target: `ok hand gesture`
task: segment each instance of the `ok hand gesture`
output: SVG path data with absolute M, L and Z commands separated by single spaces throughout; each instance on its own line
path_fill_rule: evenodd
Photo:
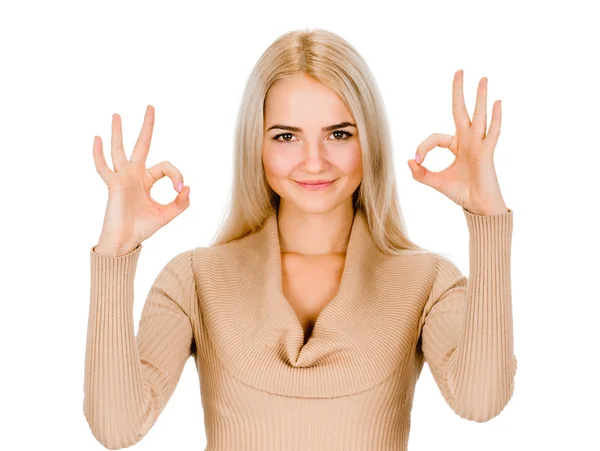
M 487 90 L 487 78 L 482 78 L 479 84 L 472 122 L 465 105 L 463 90 L 463 71 L 459 70 L 454 75 L 452 100 L 453 104 L 453 113 L 456 129 L 455 136 L 437 133 L 432 134 L 417 147 L 415 158 L 407 161 L 414 179 L 437 190 L 471 213 L 482 215 L 492 215 L 504 213 L 508 211 L 501 194 L 493 162 L 494 151 L 500 133 L 501 117 L 501 101 L 494 102 L 490 126 L 486 133 L 487 125 L 486 106 Z M 450 166 L 439 172 L 431 171 L 421 165 L 427 153 L 438 146 L 448 148 L 456 157 Z
M 143 241 L 151 236 L 158 230 L 170 222 L 189 207 L 190 203 L 189 197 L 190 187 L 183 184 L 183 175 L 171 162 L 164 161 L 146 169 L 146 161 L 149 151 L 154 124 L 154 106 L 148 105 L 143 125 L 130 159 L 127 159 L 123 145 L 121 118 L 117 113 L 112 116 L 111 154 L 113 166 L 113 171 L 109 168 L 104 157 L 101 138 L 95 136 L 93 148 L 93 156 L 96 169 L 108 188 L 108 198 L 103 226 L 99 241 L 94 250 L 100 254 L 115 256 L 127 254 L 133 250 Z M 178 193 L 174 200 L 164 205 L 153 199 L 150 194 L 151 187 L 164 176 L 170 178 L 174 188 Z

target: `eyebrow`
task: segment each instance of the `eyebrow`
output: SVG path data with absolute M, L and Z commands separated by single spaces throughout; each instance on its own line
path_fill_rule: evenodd
M 335 129 L 347 127 L 351 126 L 356 128 L 356 125 L 354 123 L 346 122 L 341 122 L 341 123 L 328 126 L 322 128 L 322 131 L 330 131 Z M 297 132 L 302 132 L 302 128 L 286 125 L 276 124 L 272 126 L 266 131 L 274 129 L 279 129 L 292 131 Z

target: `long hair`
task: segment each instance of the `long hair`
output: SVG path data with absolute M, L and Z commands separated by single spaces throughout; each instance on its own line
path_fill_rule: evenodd
M 338 35 L 327 30 L 306 28 L 285 33 L 275 40 L 265 51 L 256 63 L 246 83 L 236 121 L 234 148 L 234 171 L 228 211 L 217 232 L 212 245 L 224 244 L 242 237 L 259 229 L 268 215 L 278 209 L 280 199 L 267 182 L 262 160 L 262 148 L 264 127 L 265 100 L 269 89 L 276 81 L 300 74 L 307 75 L 334 91 L 343 101 L 352 115 L 357 126 L 362 151 L 363 179 L 353 195 L 354 208 L 364 210 L 373 240 L 381 251 L 389 254 L 412 253 L 433 253 L 411 241 L 408 236 L 398 198 L 388 122 L 383 102 L 374 78 L 364 59 L 351 45 Z

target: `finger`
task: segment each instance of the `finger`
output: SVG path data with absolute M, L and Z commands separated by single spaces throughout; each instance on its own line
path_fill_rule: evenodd
M 428 152 L 432 150 L 437 147 L 442 147 L 450 149 L 453 154 L 456 155 L 456 149 L 451 145 L 454 138 L 454 136 L 445 134 L 435 133 L 426 138 L 418 147 L 416 151 L 415 158 L 419 157 L 418 164 L 422 164 Z
M 112 125 L 111 148 L 111 156 L 114 170 L 117 171 L 128 161 L 123 147 L 122 130 L 122 126 L 121 119 L 119 114 L 115 113 L 112 118 Z
M 190 203 L 189 197 L 190 187 L 188 186 L 184 186 L 181 192 L 176 196 L 175 200 L 166 205 L 163 206 L 163 214 L 166 219 L 167 223 L 171 222 L 172 220 L 189 207 Z
M 489 129 L 486 137 L 485 142 L 489 144 L 492 148 L 495 148 L 499 137 L 501 125 L 502 112 L 501 107 L 501 101 L 499 100 L 494 103 L 492 110 L 492 116 Z
M 487 126 L 487 119 L 486 115 L 487 105 L 487 78 L 483 77 L 480 81 L 478 88 L 476 102 L 471 127 L 481 138 L 485 138 Z
M 139 135 L 131 155 L 131 160 L 145 165 L 151 142 L 155 118 L 155 111 L 153 105 L 148 105 L 146 111 L 143 124 Z
M 457 130 L 466 130 L 471 124 L 467 109 L 465 104 L 463 88 L 463 78 L 464 70 L 460 70 L 455 73 L 453 84 L 452 106 L 453 116 Z
M 94 164 L 99 175 L 100 175 L 106 184 L 109 178 L 113 172 L 108 166 L 105 159 L 103 152 L 101 139 L 98 135 L 94 137 L 93 152 Z
M 414 179 L 439 191 L 441 190 L 441 177 L 439 172 L 430 171 L 425 167 L 421 165 L 416 163 L 415 159 L 411 159 L 407 162 L 412 173 L 413 179 Z
M 164 162 L 159 163 L 148 169 L 153 178 L 157 181 L 163 177 L 168 176 L 172 181 L 174 189 L 177 190 L 177 187 L 180 182 L 183 183 L 183 175 L 174 165 L 167 161 L 162 161 Z M 154 185 L 154 181 L 151 186 Z

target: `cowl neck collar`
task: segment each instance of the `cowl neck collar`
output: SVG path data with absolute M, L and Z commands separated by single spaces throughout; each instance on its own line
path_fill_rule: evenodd
M 384 260 L 391 258 L 380 251 L 372 238 L 365 213 L 359 209 L 355 213 L 346 254 L 346 261 L 337 294 L 320 312 L 308 341 L 304 344 L 304 332 L 296 314 L 284 295 L 282 287 L 282 265 L 277 216 L 276 212 L 270 213 L 259 230 L 238 240 L 220 246 L 222 254 L 216 260 L 220 268 L 216 278 L 212 268 L 212 278 L 204 283 L 203 298 L 202 315 L 208 334 L 217 354 L 232 376 L 257 389 L 281 395 L 300 397 L 331 397 L 344 396 L 365 390 L 384 380 L 399 364 L 403 338 L 399 330 L 384 324 L 402 312 L 388 310 L 393 301 L 378 296 L 381 275 L 386 275 Z M 211 300 L 210 293 L 221 293 L 225 288 L 232 296 Z M 212 302 L 220 304 L 211 308 Z
M 326 304 L 317 318 L 308 341 L 304 345 L 304 332 L 295 312 L 284 295 L 282 281 L 282 265 L 278 223 L 276 214 L 269 215 L 261 232 L 266 246 L 266 259 L 269 263 L 271 277 L 268 281 L 273 285 L 266 289 L 273 294 L 272 300 L 281 305 L 282 313 L 291 324 L 290 329 L 286 330 L 286 349 L 290 364 L 295 367 L 309 367 L 315 364 L 320 357 L 312 351 L 319 347 L 318 342 L 327 336 L 331 337 L 333 333 L 339 333 L 338 329 L 331 330 L 331 325 L 344 314 L 344 307 L 348 307 L 348 294 L 355 292 L 357 286 L 360 282 L 360 270 L 361 262 L 360 257 L 366 250 L 364 246 L 368 233 L 368 227 L 363 213 L 359 210 L 354 216 L 343 270 L 337 294 Z M 298 334 L 303 338 L 297 343 Z M 278 309 L 280 305 L 272 305 Z

